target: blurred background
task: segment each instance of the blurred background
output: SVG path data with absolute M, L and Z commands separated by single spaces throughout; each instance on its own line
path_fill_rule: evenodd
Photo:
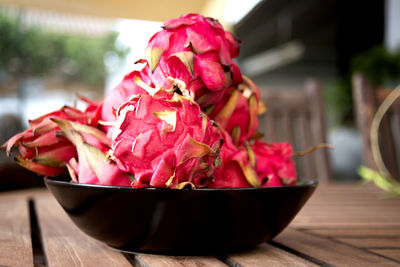
M 74 105 L 77 93 L 99 101 L 110 89 L 117 85 L 125 74 L 140 67 L 133 63 L 144 56 L 145 47 L 149 39 L 161 26 L 163 21 L 188 13 L 199 13 L 216 18 L 243 41 L 240 55 L 237 61 L 243 73 L 253 79 L 262 90 L 279 90 L 283 88 L 300 88 L 307 78 L 314 77 L 322 84 L 328 124 L 328 140 L 336 149 L 330 152 L 334 179 L 349 180 L 357 179 L 356 169 L 361 163 L 361 141 L 355 125 L 351 81 L 352 74 L 358 71 L 365 73 L 374 85 L 393 87 L 400 82 L 400 30 L 400 0 L 371 0 L 367 1 L 343 0 L 247 0 L 203 0 L 183 1 L 152 0 L 142 1 L 119 0 L 109 1 L 81 0 L 60 1 L 42 0 L 0 0 L 0 144 L 28 126 L 27 121 L 43 114 L 61 108 L 64 104 Z M 4 153 L 0 153 L 0 162 L 11 162 Z M 9 185 L 2 185 L 4 190 Z

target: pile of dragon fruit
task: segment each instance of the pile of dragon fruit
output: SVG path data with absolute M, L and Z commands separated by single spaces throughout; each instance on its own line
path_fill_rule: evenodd
M 87 104 L 86 110 L 82 111 L 73 107 L 65 106 L 58 110 L 31 121 L 29 129 L 14 136 L 3 145 L 9 155 L 13 147 L 17 147 L 20 153 L 14 159 L 23 167 L 46 177 L 69 175 L 75 183 L 127 186 L 135 188 L 151 187 L 186 188 L 229 188 L 292 185 L 296 183 L 296 173 L 292 157 L 292 146 L 288 143 L 266 143 L 259 140 L 257 116 L 267 110 L 260 100 L 260 91 L 250 79 L 242 75 L 239 68 L 232 59 L 238 56 L 241 42 L 223 28 L 218 21 L 196 14 L 189 14 L 165 22 L 161 31 L 155 33 L 148 43 L 145 53 L 145 59 L 137 60 L 144 65 L 142 71 L 134 71 L 126 75 L 121 83 L 108 93 L 103 102 L 97 102 L 81 97 Z

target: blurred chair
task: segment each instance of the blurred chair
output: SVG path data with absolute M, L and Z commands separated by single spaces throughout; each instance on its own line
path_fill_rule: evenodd
M 391 91 L 389 88 L 374 88 L 366 76 L 359 73 L 353 75 L 352 81 L 353 87 L 353 92 L 354 110 L 358 128 L 362 139 L 362 148 L 363 164 L 371 168 L 376 170 L 377 167 L 372 155 L 370 135 L 371 124 L 377 109 Z M 386 167 L 390 173 L 395 179 L 400 180 L 400 166 L 399 162 L 400 158 L 400 102 L 398 99 L 390 108 L 382 120 L 379 130 L 379 144 L 382 157 Z
M 12 157 L 8 158 L 4 149 L 0 149 L 0 191 L 13 190 L 27 188 L 44 186 L 43 178 L 40 177 L 36 174 L 27 170 L 15 163 Z M 14 114 L 6 114 L 0 116 L 0 146 L 4 143 L 11 137 L 15 134 L 22 131 L 23 129 L 22 123 L 20 117 Z M 17 149 L 13 149 L 13 155 L 17 154 Z
M 325 115 L 323 100 L 320 84 L 316 80 L 310 79 L 305 82 L 304 88 L 295 90 L 274 90 L 263 87 L 262 94 L 262 98 L 267 108 L 267 112 L 260 116 L 259 124 L 260 130 L 264 135 L 263 140 L 269 142 L 281 142 L 286 141 L 291 143 L 294 151 L 303 151 L 313 146 L 326 142 L 327 138 Z M 317 180 L 321 183 L 328 183 L 331 179 L 331 169 L 329 153 L 326 148 L 322 148 L 304 156 L 294 156 L 299 179 L 313 179 Z

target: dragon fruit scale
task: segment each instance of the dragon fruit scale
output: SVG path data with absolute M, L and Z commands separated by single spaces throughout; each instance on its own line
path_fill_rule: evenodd
M 117 122 L 113 130 L 112 147 L 110 153 L 111 157 L 116 161 L 120 169 L 131 174 L 134 178 L 133 187 L 160 187 L 181 188 L 186 186 L 199 187 L 204 187 L 212 182 L 214 169 L 219 165 L 219 152 L 222 139 L 217 127 L 202 113 L 199 106 L 195 103 L 175 93 L 171 99 L 160 97 L 157 93 L 154 97 L 147 94 L 134 96 L 128 101 L 121 105 L 117 113 Z
M 297 182 L 297 176 L 294 162 L 292 159 L 293 154 L 292 150 L 292 146 L 287 142 L 277 143 L 271 143 L 271 144 L 260 141 L 255 141 L 251 148 L 254 153 L 256 160 L 255 168 L 258 176 L 261 180 L 260 181 L 260 186 L 270 186 L 293 185 Z
M 225 131 L 221 129 L 221 133 L 224 138 L 224 144 L 221 149 L 220 156 L 221 154 L 221 167 L 217 169 L 214 173 L 214 182 L 208 187 L 215 188 L 241 188 L 245 187 L 260 186 L 258 178 L 253 166 L 250 165 L 249 156 L 248 152 L 242 148 L 238 148 L 233 142 L 229 134 Z
M 105 125 L 104 128 L 108 132 L 109 138 L 111 138 L 112 130 L 112 126 L 111 126 L 116 120 L 116 112 L 120 105 L 127 101 L 132 95 L 143 94 L 149 93 L 143 88 L 147 88 L 147 86 L 140 87 L 137 83 L 139 81 L 148 85 L 148 86 L 152 86 L 153 84 L 145 68 L 141 71 L 134 71 L 126 75 L 123 79 L 115 88 L 108 93 L 103 102 L 101 113 L 101 122 L 108 124 L 112 124 L 110 125 Z
M 221 127 L 225 129 L 231 136 L 235 145 L 243 145 L 245 141 L 248 141 L 254 138 L 258 128 L 258 115 L 263 113 L 266 110 L 264 105 L 260 99 L 260 93 L 258 87 L 247 77 L 243 76 L 243 82 L 240 84 L 221 100 L 209 113 L 209 117 L 219 123 Z

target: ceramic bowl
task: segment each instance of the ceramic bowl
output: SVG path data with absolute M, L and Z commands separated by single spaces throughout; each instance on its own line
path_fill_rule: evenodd
M 288 225 L 312 194 L 317 186 L 317 182 L 308 182 L 293 186 L 254 188 L 222 189 L 185 189 L 181 190 L 153 188 L 135 189 L 128 187 L 109 186 L 80 184 L 66 181 L 62 178 L 45 178 L 45 184 L 76 225 L 88 235 L 105 243 L 111 247 L 125 251 L 177 255 L 220 255 L 230 252 L 235 252 L 248 249 L 273 238 L 278 234 Z

